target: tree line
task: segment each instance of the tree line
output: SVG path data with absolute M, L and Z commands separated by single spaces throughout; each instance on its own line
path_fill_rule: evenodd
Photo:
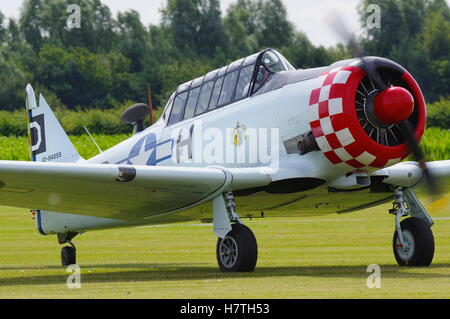
M 153 102 L 161 106 L 178 85 L 232 61 L 268 47 L 276 48 L 298 68 L 308 68 L 327 65 L 353 55 L 352 44 L 340 44 L 334 47 L 314 46 L 305 34 L 294 27 L 281 0 L 236 0 L 225 13 L 221 12 L 219 0 L 168 0 L 161 12 L 161 22 L 157 25 L 143 26 L 138 12 L 133 10 L 118 13 L 114 18 L 109 8 L 99 0 L 23 0 L 19 19 L 7 19 L 0 11 L 0 110 L 15 110 L 24 107 L 25 83 L 33 83 L 36 89 L 44 94 L 52 106 L 71 110 L 97 108 L 110 109 L 126 101 L 147 101 L 147 84 L 151 85 Z M 381 8 L 381 29 L 370 28 L 366 25 L 368 0 L 364 0 L 358 5 L 363 33 L 357 41 L 366 54 L 387 57 L 405 66 L 422 87 L 429 103 L 450 95 L 450 10 L 445 0 L 369 0 Z M 75 2 L 81 10 L 81 28 L 69 28 L 67 7 Z

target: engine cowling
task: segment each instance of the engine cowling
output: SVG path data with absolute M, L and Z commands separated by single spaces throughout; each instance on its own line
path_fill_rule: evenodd
M 366 59 L 376 59 L 376 65 L 380 75 L 390 89 L 379 92 L 374 84 L 361 67 L 361 60 L 356 60 L 338 63 L 333 65 L 316 79 L 316 88 L 311 91 L 309 102 L 310 125 L 314 137 L 319 147 L 329 161 L 347 172 L 358 170 L 370 171 L 392 165 L 407 157 L 410 153 L 402 133 L 397 125 L 401 121 L 406 120 L 414 130 L 414 136 L 418 142 L 424 134 L 426 119 L 426 109 L 423 95 L 417 83 L 411 75 L 399 65 L 387 59 L 371 57 Z

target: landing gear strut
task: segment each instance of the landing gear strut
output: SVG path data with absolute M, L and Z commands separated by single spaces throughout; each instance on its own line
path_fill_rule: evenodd
M 242 223 L 239 216 L 236 212 L 234 198 L 232 192 L 227 192 L 224 196 L 220 196 L 213 201 L 214 211 L 214 227 L 215 233 L 219 236 L 216 247 L 216 254 L 219 267 L 222 272 L 250 272 L 254 271 L 256 265 L 258 252 L 256 239 L 252 231 Z
M 69 233 L 63 234 L 58 234 L 58 240 L 60 244 L 64 244 L 66 243 L 70 245 L 71 246 L 66 246 L 61 249 L 61 263 L 63 267 L 66 267 L 73 264 L 76 264 L 76 248 L 74 244 L 70 241 L 79 233 L 70 232 Z
M 396 227 L 393 238 L 393 248 L 395 259 L 400 266 L 430 266 L 434 255 L 434 237 L 431 228 L 432 223 L 431 219 L 413 193 L 408 188 L 406 196 L 403 189 L 400 187 L 395 189 L 396 200 L 394 202 L 394 207 L 388 213 L 395 215 Z M 412 214 L 413 216 L 400 221 L 401 217 L 407 216 Z

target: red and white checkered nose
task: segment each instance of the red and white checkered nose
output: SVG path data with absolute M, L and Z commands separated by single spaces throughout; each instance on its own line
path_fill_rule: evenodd
M 352 65 L 338 67 L 325 72 L 316 79 L 315 87 L 310 94 L 309 106 L 310 124 L 312 132 L 320 149 L 328 160 L 346 172 L 357 170 L 364 170 L 369 171 L 392 165 L 407 157 L 409 153 L 406 143 L 400 142 L 396 145 L 387 145 L 380 142 L 365 131 L 356 111 L 363 112 L 363 105 L 355 99 L 358 87 L 366 76 L 365 72 L 354 64 Z M 379 100 L 375 102 L 376 113 L 384 123 L 393 123 L 409 118 L 415 108 L 415 140 L 420 140 L 424 131 L 426 116 L 425 103 L 420 89 L 415 81 L 408 72 L 404 71 L 399 77 L 411 89 L 412 93 L 403 88 L 395 88 L 380 96 Z M 390 109 L 392 101 L 397 103 L 398 109 L 392 113 Z M 392 100 L 397 97 L 397 102 Z

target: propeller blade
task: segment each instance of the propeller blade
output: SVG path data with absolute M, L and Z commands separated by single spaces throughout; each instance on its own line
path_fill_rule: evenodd
M 375 65 L 375 61 L 366 59 L 365 57 L 366 55 L 362 46 L 356 39 L 355 35 L 351 32 L 344 20 L 342 19 L 342 15 L 336 10 L 332 10 L 324 18 L 325 22 L 336 35 L 352 50 L 354 55 L 360 59 L 361 63 L 361 68 L 366 72 L 368 76 L 374 83 L 376 87 L 379 91 L 383 91 L 389 87 L 383 82 L 383 81 Z
M 384 82 L 382 79 L 380 74 L 376 67 L 375 62 L 374 60 L 369 61 L 364 57 L 360 57 L 361 63 L 361 68 L 367 73 L 368 77 L 372 80 L 376 87 L 379 91 L 383 91 L 387 89 L 388 87 Z
M 414 160 L 418 162 L 419 166 L 421 169 L 424 176 L 426 182 L 432 194 L 438 194 L 439 192 L 437 185 L 433 177 L 427 167 L 425 158 L 422 151 L 417 142 L 412 132 L 413 131 L 409 122 L 408 121 L 404 121 L 397 124 L 405 139 L 409 149 L 413 156 Z
M 336 9 L 332 9 L 324 18 L 325 22 L 329 27 L 340 39 L 344 44 L 348 45 L 352 43 L 356 43 L 354 35 L 350 30 L 342 18 L 342 15 Z

